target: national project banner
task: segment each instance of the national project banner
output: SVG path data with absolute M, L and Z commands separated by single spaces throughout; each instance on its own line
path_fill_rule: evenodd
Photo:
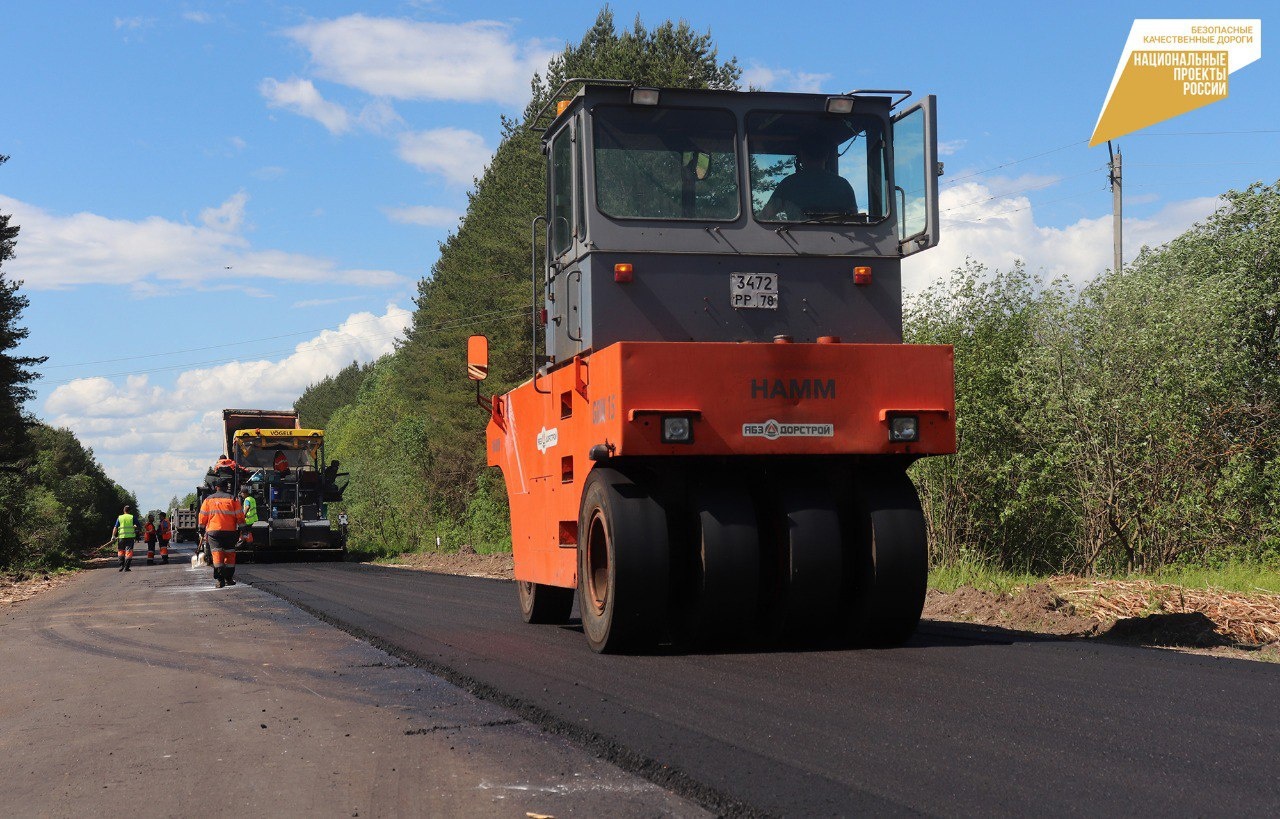
M 1261 19 L 1140 19 L 1134 21 L 1090 141 L 1090 147 L 1117 138 L 1228 97 L 1229 75 L 1261 58 Z

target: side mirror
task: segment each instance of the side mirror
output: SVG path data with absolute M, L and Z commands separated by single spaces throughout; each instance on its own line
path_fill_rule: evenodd
M 484 381 L 487 377 L 489 365 L 488 352 L 488 338 L 483 335 L 473 335 L 468 338 L 467 357 L 468 378 L 475 381 Z

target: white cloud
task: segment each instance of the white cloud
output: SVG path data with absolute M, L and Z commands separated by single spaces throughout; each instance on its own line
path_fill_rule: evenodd
M 200 217 L 203 224 L 212 229 L 230 233 L 238 230 L 243 221 L 245 206 L 248 199 L 247 193 L 241 190 L 216 208 L 207 208 L 201 211 Z
M 404 126 L 404 121 L 389 103 L 381 99 L 377 99 L 364 106 L 355 121 L 365 130 L 378 134 L 384 134 L 399 126 Z
M 474 178 L 481 175 L 491 156 L 491 152 L 480 135 L 471 131 L 448 127 L 428 131 L 403 133 L 399 137 L 398 154 L 400 158 L 426 172 L 439 174 L 449 182 L 457 185 L 469 186 Z
M 241 137 L 237 136 L 233 136 L 228 139 L 230 144 L 235 150 L 240 151 L 244 150 L 247 146 L 247 142 Z
M 510 25 L 485 20 L 451 24 L 373 17 L 355 14 L 335 19 L 311 22 L 290 29 L 285 33 L 308 50 L 317 76 L 362 90 L 374 96 L 418 100 L 440 100 L 521 104 L 529 98 L 529 77 L 536 71 L 543 71 L 554 52 L 539 40 L 513 41 Z
M 938 144 L 938 152 L 940 156 L 948 156 L 953 155 L 965 147 L 967 143 L 967 139 L 957 139 L 948 141 L 940 140 Z
M 1004 180 L 996 187 L 978 183 L 960 183 L 941 193 L 941 239 L 938 247 L 909 257 L 903 264 L 904 290 L 917 293 L 964 263 L 969 256 L 990 268 L 1009 269 L 1018 259 L 1047 279 L 1063 277 L 1080 286 L 1112 266 L 1112 215 L 1083 219 L 1059 229 L 1036 224 L 1034 209 L 1026 196 L 1009 196 L 992 200 L 1000 186 L 1013 188 L 1020 182 L 1032 181 L 1038 177 L 1023 177 L 1018 180 Z M 1134 259 L 1143 245 L 1154 247 L 1166 243 L 1213 212 L 1221 203 L 1217 197 L 1204 197 L 1169 204 L 1150 218 L 1125 218 L 1124 223 L 1124 261 Z
M 745 87 L 751 87 L 769 91 L 811 93 L 819 93 L 825 90 L 831 91 L 823 86 L 833 78 L 831 74 L 805 72 L 782 68 L 772 68 L 752 62 L 742 73 L 741 84 Z
M 212 22 L 213 18 L 208 12 L 200 11 L 186 11 L 181 15 L 185 20 L 199 24 L 207 24 Z
M 259 92 L 267 101 L 269 107 L 281 108 L 318 121 L 334 134 L 344 133 L 351 128 L 351 117 L 342 106 L 324 99 L 310 80 L 294 78 L 281 82 L 273 78 L 266 78 L 259 85 Z
M 155 18 L 148 18 L 140 16 L 124 18 L 117 17 L 113 19 L 115 30 L 136 31 L 152 26 L 155 22 Z
M 415 224 L 430 227 L 441 227 L 450 228 L 456 226 L 461 216 L 457 211 L 447 208 L 435 206 L 409 206 L 398 208 L 384 208 L 384 212 L 391 221 L 402 224 Z
M 143 508 L 159 508 L 171 497 L 190 493 L 207 467 L 222 450 L 221 409 L 232 406 L 287 409 L 308 385 L 335 373 L 354 360 L 366 363 L 390 352 L 411 321 L 411 312 L 390 304 L 382 315 L 365 312 L 352 314 L 335 330 L 326 330 L 296 346 L 293 353 L 282 359 L 233 361 L 182 372 L 172 387 L 153 385 L 147 375 L 129 376 L 123 384 L 99 377 L 78 379 L 56 387 L 44 403 L 42 415 L 52 425 L 69 427 L 97 455 L 112 478 L 137 494 Z
M 337 282 L 373 287 L 401 284 L 403 278 L 390 270 L 342 269 L 333 260 L 283 251 L 254 249 L 240 232 L 247 195 L 240 191 L 219 206 L 202 211 L 203 226 L 174 222 L 155 216 L 137 221 L 110 218 L 86 212 L 63 216 L 0 194 L 0 211 L 13 214 L 13 223 L 22 226 L 21 252 L 6 264 L 5 271 L 31 290 L 63 289 L 86 284 L 129 285 L 142 294 L 150 287 L 179 285 L 207 290 L 225 287 L 246 293 L 245 285 L 231 280 L 311 282 Z

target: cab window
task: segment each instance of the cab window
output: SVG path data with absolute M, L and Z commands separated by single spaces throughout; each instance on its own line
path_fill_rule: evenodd
M 746 118 L 752 213 L 757 219 L 769 222 L 859 224 L 878 221 L 887 216 L 884 131 L 881 119 L 858 114 L 834 115 L 823 112 L 755 112 Z
M 739 215 L 739 192 L 736 143 L 737 130 L 735 117 L 728 111 L 667 108 L 656 106 L 598 106 L 593 112 L 593 152 L 597 208 L 607 216 L 625 219 L 656 219 L 718 221 L 733 221 Z
M 551 147 L 551 219 L 553 255 L 558 257 L 568 250 L 572 241 L 573 223 L 572 145 L 573 145 L 571 128 L 565 128 L 555 137 Z

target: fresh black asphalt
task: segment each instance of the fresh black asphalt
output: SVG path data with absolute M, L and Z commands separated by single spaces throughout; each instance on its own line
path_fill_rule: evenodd
M 889 650 L 786 650 L 605 656 L 592 654 L 577 626 L 532 626 L 521 623 L 514 586 L 505 582 L 354 564 L 288 564 L 244 567 L 243 578 L 478 693 L 722 813 L 806 816 L 867 814 L 1280 815 L 1280 665 L 1089 642 L 1032 638 L 984 629 L 927 623 L 906 647 Z

